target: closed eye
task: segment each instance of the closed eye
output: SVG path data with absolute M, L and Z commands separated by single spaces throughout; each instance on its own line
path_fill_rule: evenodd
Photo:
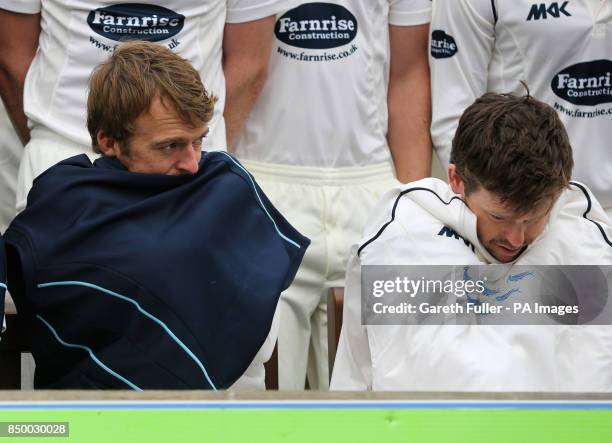
M 159 147 L 160 150 L 165 151 L 170 151 L 178 148 L 179 146 L 179 144 L 175 142 L 173 142 Z

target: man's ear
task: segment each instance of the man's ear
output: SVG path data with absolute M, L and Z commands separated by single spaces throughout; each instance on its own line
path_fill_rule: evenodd
M 451 163 L 448 167 L 448 181 L 454 193 L 460 195 L 464 198 L 464 184 L 462 179 L 457 173 L 455 165 Z
M 100 129 L 97 133 L 97 143 L 99 148 L 101 152 L 104 156 L 112 157 L 116 157 L 120 152 L 120 146 L 118 141 L 111 137 L 107 135 Z

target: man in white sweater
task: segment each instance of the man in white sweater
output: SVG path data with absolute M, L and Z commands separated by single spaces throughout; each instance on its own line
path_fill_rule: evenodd
M 573 163 L 571 147 L 563 125 L 552 108 L 532 98 L 489 93 L 477 100 L 462 116 L 454 140 L 448 172 L 449 185 L 432 178 L 409 184 L 388 193 L 377 208 L 360 244 L 354 247 L 347 274 L 343 327 L 332 379 L 332 389 L 347 390 L 538 391 L 612 391 L 612 329 L 609 325 L 484 325 L 480 324 L 428 325 L 361 325 L 361 305 L 362 265 L 478 265 L 490 263 L 517 265 L 612 265 L 612 233 L 609 220 L 597 200 L 584 185 L 570 180 Z

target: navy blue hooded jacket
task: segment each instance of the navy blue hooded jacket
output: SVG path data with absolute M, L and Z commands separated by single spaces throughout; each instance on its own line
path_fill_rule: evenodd
M 35 180 L 26 209 L 14 219 L 5 236 L 9 258 L 8 285 L 25 328 L 36 363 L 35 384 L 36 388 L 213 389 L 229 387 L 244 373 L 268 335 L 280 293 L 291 284 L 309 242 L 277 212 L 251 177 L 235 159 L 222 151 L 204 154 L 196 175 L 172 176 L 128 172 L 116 158 L 101 157 L 92 164 L 85 154 L 70 158 L 49 169 Z

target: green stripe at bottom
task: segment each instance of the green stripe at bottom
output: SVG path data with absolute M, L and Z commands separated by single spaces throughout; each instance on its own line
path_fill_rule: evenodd
M 265 442 L 292 442 L 319 443 L 328 442 L 375 443 L 411 442 L 502 443 L 531 442 L 544 443 L 581 442 L 612 442 L 612 411 L 605 410 L 395 410 L 174 410 L 139 410 L 29 411 L 1 411 L 1 421 L 28 422 L 69 422 L 70 437 L 66 438 L 35 437 L 13 438 L 0 438 L 0 443 L 7 441 L 25 442 L 62 441 L 95 443 L 146 442 Z

